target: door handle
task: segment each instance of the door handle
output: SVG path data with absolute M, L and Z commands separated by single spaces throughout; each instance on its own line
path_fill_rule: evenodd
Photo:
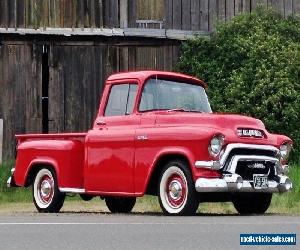
M 100 120 L 95 123 L 98 125 L 106 125 L 106 122 L 104 121 Z

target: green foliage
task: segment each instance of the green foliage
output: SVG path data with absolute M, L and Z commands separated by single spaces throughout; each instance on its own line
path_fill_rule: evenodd
M 198 37 L 183 44 L 181 57 L 177 66 L 179 71 L 194 75 L 204 80 L 209 86 L 208 93 L 213 109 L 217 111 L 239 113 L 252 116 L 263 120 L 268 130 L 272 132 L 287 134 L 294 140 L 294 155 L 299 161 L 300 151 L 300 62 L 300 17 L 290 17 L 286 19 L 274 11 L 258 8 L 255 12 L 238 16 L 225 24 L 219 24 L 215 33 L 209 38 Z
M 290 168 L 289 174 L 288 175 L 292 181 L 293 185 L 293 189 L 287 193 L 279 194 L 274 194 L 272 199 L 272 203 L 271 210 L 275 212 L 293 213 L 293 211 L 294 211 L 299 214 L 300 209 L 300 166 L 298 165 L 292 165 Z

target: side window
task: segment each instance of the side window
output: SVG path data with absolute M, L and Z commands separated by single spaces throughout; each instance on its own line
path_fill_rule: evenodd
M 124 115 L 132 113 L 136 95 L 137 91 L 137 85 L 135 84 L 119 84 L 117 85 L 113 85 L 111 89 L 107 105 L 105 111 L 105 116 L 117 116 Z

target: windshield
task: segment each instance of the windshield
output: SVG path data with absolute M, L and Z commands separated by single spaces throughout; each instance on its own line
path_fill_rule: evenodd
M 205 112 L 210 113 L 211 111 L 207 96 L 203 87 L 199 85 L 195 85 L 186 83 L 167 80 L 157 79 L 149 79 L 146 83 L 142 93 L 141 102 L 140 101 L 139 111 L 164 110 L 172 110 L 192 112 Z

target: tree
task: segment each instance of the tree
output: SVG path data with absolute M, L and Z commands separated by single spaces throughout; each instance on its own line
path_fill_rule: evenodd
M 209 38 L 197 37 L 184 43 L 181 48 L 181 55 L 177 66 L 179 71 L 194 75 L 208 83 L 209 88 L 208 92 L 214 111 L 240 113 L 256 117 L 263 120 L 268 130 L 274 132 L 287 134 L 294 139 L 294 156 L 299 158 L 300 148 L 300 21 L 298 17 L 285 18 L 275 11 L 258 8 L 256 11 L 238 16 L 226 23 L 219 24 L 215 33 Z

